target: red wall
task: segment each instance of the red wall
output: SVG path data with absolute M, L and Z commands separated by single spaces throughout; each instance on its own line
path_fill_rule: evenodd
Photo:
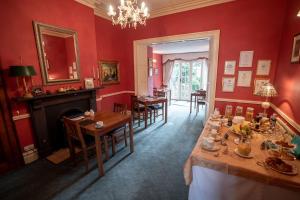
M 113 93 L 121 91 L 125 91 L 129 89 L 127 86 L 129 81 L 131 82 L 129 74 L 128 70 L 128 66 L 124 60 L 128 56 L 128 52 L 126 52 L 125 47 L 124 30 L 122 30 L 117 26 L 113 26 L 110 21 L 104 19 L 99 17 L 95 16 L 96 43 L 97 49 L 97 60 L 114 60 L 119 61 L 120 65 L 120 84 L 114 85 L 104 86 L 106 87 L 99 92 L 102 94 Z M 97 101 L 97 107 L 104 111 L 112 111 L 114 102 L 125 103 L 129 106 L 130 102 L 129 94 L 123 94 L 121 95 L 116 95 L 108 97 L 103 98 L 102 101 Z
M 277 98 L 274 98 L 273 103 L 292 119 L 298 123 L 300 123 L 300 103 L 299 105 L 300 97 L 300 64 L 291 64 L 291 59 L 293 44 L 293 39 L 294 35 L 300 33 L 300 18 L 296 16 L 300 8 L 300 0 L 288 0 L 288 13 L 286 18 L 284 31 L 282 36 L 282 40 L 280 48 L 280 55 L 278 58 L 278 65 L 275 80 L 275 86 L 279 94 Z
M 80 55 L 81 77 L 81 83 L 49 86 L 43 88 L 54 91 L 59 87 L 72 85 L 78 87 L 83 85 L 83 77 L 92 77 L 92 72 L 91 67 L 97 65 L 97 54 L 95 28 L 95 20 L 94 11 L 88 7 L 71 0 L 45 0 L 41 1 L 37 0 L 11 0 L 7 1 L 1 1 L 0 12 L 0 27 L 4 27 L 0 32 L 0 55 L 1 69 L 7 71 L 10 65 L 20 64 L 20 55 L 24 65 L 33 65 L 38 75 L 33 78 L 34 85 L 42 85 L 41 73 L 38 58 L 32 22 L 34 20 L 45 23 L 75 30 L 78 34 L 79 49 Z M 31 128 L 30 119 L 16 121 L 16 125 L 21 147 L 28 145 L 33 143 L 33 136 Z M 16 84 L 15 79 L 6 77 L 8 93 L 10 97 L 14 97 L 16 90 Z M 25 106 L 15 104 L 11 100 L 14 114 L 16 110 L 20 110 L 21 114 L 27 112 Z
M 216 97 L 220 98 L 224 98 L 258 100 L 264 100 L 261 98 L 253 95 L 253 88 L 235 87 L 235 93 L 222 93 L 222 79 L 224 72 L 224 64 L 226 60 L 239 60 L 239 53 L 243 50 L 254 50 L 254 59 L 252 68 L 241 68 L 252 70 L 253 74 L 251 86 L 253 86 L 257 63 L 258 59 L 268 59 L 272 60 L 272 64 L 270 76 L 273 80 L 275 73 L 275 68 L 277 64 L 277 59 L 283 24 L 285 14 L 286 0 L 238 0 L 233 2 L 207 7 L 185 12 L 160 17 L 149 20 L 146 27 L 140 27 L 136 30 L 132 29 L 127 32 L 127 52 L 133 52 L 133 44 L 134 40 L 164 36 L 214 30 L 218 29 L 221 31 L 217 80 L 217 88 Z M 127 58 L 127 64 L 129 67 L 131 79 L 133 79 L 133 53 Z M 129 85 L 131 89 L 135 87 L 133 81 Z
M 158 54 L 153 54 L 153 59 L 156 59 L 156 63 L 153 63 L 154 69 L 159 69 L 158 70 L 158 74 L 156 76 L 155 71 L 156 70 L 153 70 L 153 86 L 157 88 L 160 88 L 162 84 L 163 80 L 163 74 L 162 59 L 162 55 Z

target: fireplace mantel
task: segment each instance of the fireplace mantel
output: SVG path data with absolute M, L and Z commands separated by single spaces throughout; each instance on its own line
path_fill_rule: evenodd
M 83 112 L 87 110 L 92 109 L 96 111 L 96 91 L 101 88 L 96 88 L 92 89 L 88 89 L 72 91 L 65 92 L 39 96 L 31 98 L 19 98 L 18 101 L 21 102 L 25 102 L 28 104 L 31 116 L 35 139 L 40 157 L 44 157 L 50 154 L 57 149 L 56 145 L 57 137 L 63 137 L 58 134 L 63 134 L 57 125 L 60 117 L 71 110 L 77 110 Z

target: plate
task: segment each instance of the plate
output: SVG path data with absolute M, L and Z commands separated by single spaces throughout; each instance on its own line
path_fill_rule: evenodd
M 206 147 L 203 145 L 201 145 L 201 148 L 207 151 L 209 151 L 213 152 L 217 151 L 221 149 L 220 146 L 216 146 L 216 145 L 212 148 L 211 149 Z
M 244 158 L 248 158 L 249 159 L 254 157 L 255 156 L 251 153 L 248 155 L 247 156 L 239 153 L 238 149 L 236 148 L 234 151 L 237 155 Z
M 267 164 L 267 162 L 265 162 L 265 166 L 270 169 L 272 169 L 272 170 L 282 174 L 289 175 L 296 175 L 298 174 L 298 170 L 296 166 L 288 163 L 285 163 L 289 165 L 292 167 L 292 171 L 288 172 L 280 170 L 279 169 L 274 167 L 271 165 Z

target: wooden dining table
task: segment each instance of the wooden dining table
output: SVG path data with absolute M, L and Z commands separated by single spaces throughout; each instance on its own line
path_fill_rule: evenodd
M 202 95 L 202 94 L 197 92 L 193 92 L 192 94 L 191 92 L 190 101 L 190 114 L 192 112 L 192 108 L 193 98 L 194 96 L 194 107 L 196 107 L 197 101 L 197 97 L 201 97 Z
M 101 176 L 105 175 L 104 168 L 102 157 L 102 150 L 101 146 L 103 141 L 102 141 L 101 137 L 118 128 L 126 125 L 127 123 L 129 126 L 130 150 L 131 154 L 132 153 L 134 152 L 133 131 L 132 125 L 131 114 L 124 114 L 112 112 L 97 112 L 92 120 L 95 122 L 95 123 L 90 123 L 86 125 L 82 125 L 83 123 L 80 124 L 81 128 L 85 130 L 85 134 L 89 134 L 95 138 L 96 152 L 97 161 L 98 165 L 99 175 Z M 104 125 L 100 128 L 96 128 L 94 124 L 98 121 L 102 121 Z
M 144 105 L 145 109 L 145 113 L 147 113 L 148 113 L 149 106 L 156 104 L 158 104 L 162 103 L 162 113 L 163 111 L 162 115 L 165 121 L 165 123 L 167 123 L 168 117 L 168 99 L 163 97 L 139 97 L 138 99 L 138 103 Z M 149 127 L 148 126 L 148 122 L 147 124 L 148 119 L 148 115 L 146 114 L 145 117 L 145 128 Z

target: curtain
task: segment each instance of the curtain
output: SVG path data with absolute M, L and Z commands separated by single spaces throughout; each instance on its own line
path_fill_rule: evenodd
M 202 71 L 201 75 L 202 77 L 200 85 L 200 89 L 207 90 L 208 76 L 208 60 L 206 59 L 201 59 L 196 61 L 200 62 L 202 70 L 201 68 L 201 72 Z
M 167 62 L 163 64 L 163 84 L 165 85 L 169 85 L 169 81 L 170 81 L 173 70 L 174 65 L 174 61 L 168 60 Z

